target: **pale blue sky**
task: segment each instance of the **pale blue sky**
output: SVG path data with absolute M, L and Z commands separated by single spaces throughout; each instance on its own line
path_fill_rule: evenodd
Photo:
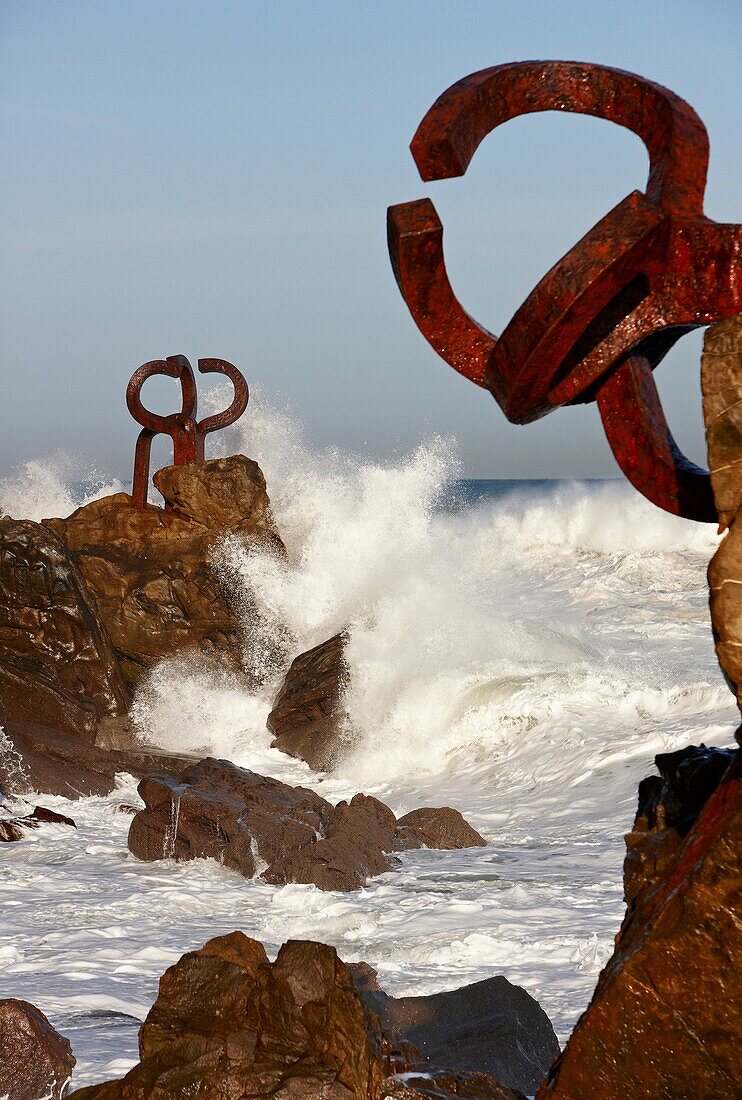
M 441 363 L 414 327 L 394 282 L 386 253 L 385 207 L 429 194 L 444 220 L 450 276 L 464 305 L 492 330 L 498 332 L 546 269 L 627 192 L 646 183 L 646 154 L 637 137 L 601 121 L 551 114 L 518 119 L 487 138 L 464 179 L 423 185 L 407 147 L 425 109 L 451 82 L 482 67 L 530 57 L 602 62 L 644 74 L 686 97 L 706 123 L 712 146 L 706 213 L 719 220 L 741 220 L 740 65 L 742 6 L 737 0 L 698 2 L 446 2 L 268 2 L 200 0 L 1 0 L 2 72 L 0 91 L 3 233 L 0 469 L 61 447 L 75 450 L 128 477 L 136 430 L 122 397 L 129 375 L 144 360 L 175 354 L 225 357 L 304 421 L 312 439 L 384 456 L 433 432 L 458 437 L 471 476 L 611 475 L 616 472 L 594 407 L 560 411 L 528 428 L 510 427 L 493 401 Z M 657 372 L 660 389 L 679 442 L 696 460 L 703 460 L 698 370 L 700 336 L 685 339 Z

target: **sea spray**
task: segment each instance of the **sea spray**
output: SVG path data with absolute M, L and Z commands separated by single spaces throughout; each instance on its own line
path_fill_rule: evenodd
M 362 743 L 340 773 L 323 776 L 271 748 L 265 720 L 283 670 L 264 663 L 262 683 L 184 657 L 156 668 L 136 701 L 138 722 L 166 747 L 222 756 L 337 799 L 361 789 L 378 794 L 399 813 L 418 805 L 456 805 L 490 843 L 467 852 L 404 852 L 399 868 L 352 895 L 331 895 L 298 884 L 279 889 L 246 880 L 213 861 L 140 863 L 126 853 L 127 817 L 116 806 L 136 803 L 135 781 L 119 776 L 120 789 L 103 798 L 44 801 L 76 818 L 78 831 L 35 831 L 23 844 L 0 846 L 6 911 L 0 960 L 5 995 L 31 998 L 74 1041 L 79 1085 L 119 1075 L 137 1059 L 137 1031 L 167 966 L 214 935 L 240 929 L 266 943 L 271 956 L 288 937 L 332 942 L 345 960 L 365 959 L 378 969 L 382 986 L 397 995 L 430 993 L 501 973 L 539 998 L 563 1041 L 588 1000 L 624 913 L 621 876 L 625 834 L 634 818 L 638 781 L 652 771 L 652 756 L 690 743 L 731 744 L 737 707 L 717 668 L 709 622 L 705 568 L 717 541 L 713 529 L 665 516 L 621 482 L 477 487 L 450 484 L 453 449 L 436 441 L 386 465 L 307 447 L 291 418 L 270 412 L 255 393 L 240 434 L 223 440 L 224 451 L 242 450 L 264 467 L 277 524 L 288 546 L 288 561 L 245 559 L 234 543 L 220 563 L 245 589 L 245 607 L 260 605 L 258 629 L 286 644 L 286 660 L 339 625 L 351 627 L 349 704 Z M 335 544 L 346 525 L 355 532 L 340 549 Z M 452 495 L 465 504 L 447 511 Z M 274 593 L 270 578 L 284 570 Z
M 0 515 L 8 514 L 15 519 L 28 519 L 38 521 L 47 518 L 65 518 L 78 508 L 100 497 L 123 490 L 122 482 L 99 473 L 94 465 L 66 451 L 59 451 L 44 459 L 34 459 L 19 465 L 10 473 L 0 479 Z

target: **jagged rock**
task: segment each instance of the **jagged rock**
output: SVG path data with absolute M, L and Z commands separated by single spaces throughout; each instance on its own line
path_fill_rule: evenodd
M 90 503 L 65 520 L 44 521 L 65 543 L 88 588 L 99 617 L 111 639 L 125 681 L 133 688 L 161 659 L 189 651 L 217 660 L 221 666 L 240 670 L 242 631 L 239 619 L 240 597 L 233 596 L 215 575 L 210 556 L 215 540 L 229 532 L 257 547 L 269 546 L 278 552 L 284 550 L 271 520 L 264 478 L 256 463 L 240 455 L 161 470 L 154 477 L 173 511 L 150 506 L 142 510 L 132 509 L 129 495 L 120 493 Z
M 431 995 L 394 998 L 380 990 L 370 967 L 360 971 L 351 966 L 351 973 L 367 1006 L 379 1015 L 384 1033 L 397 1045 L 408 1043 L 416 1048 L 426 1063 L 460 1073 L 483 1074 L 505 1086 L 530 1094 L 535 1092 L 560 1049 L 552 1024 L 540 1005 L 522 987 L 512 985 L 504 976 L 495 976 L 462 988 Z
M 0 739 L 0 789 L 10 794 L 26 795 L 32 792 L 61 795 L 73 799 L 93 795 L 104 795 L 114 789 L 116 772 L 127 772 L 139 778 L 151 772 L 179 773 L 190 762 L 188 757 L 144 748 L 126 751 L 106 751 L 83 741 L 76 735 L 32 724 L 15 722 L 11 738 Z
M 0 1095 L 11 1100 L 61 1100 L 75 1064 L 69 1041 L 59 1035 L 39 1009 L 24 1000 L 6 999 L 0 1001 Z
M 468 824 L 459 811 L 449 807 L 435 808 L 426 807 L 414 810 L 399 819 L 396 832 L 395 850 L 423 847 L 444 850 L 448 850 L 479 846 L 485 846 L 487 842 Z
M 24 829 L 36 829 L 43 823 L 61 824 L 76 828 L 76 824 L 73 819 L 44 807 L 36 806 L 30 814 L 19 817 L 0 819 L 0 841 L 16 841 L 22 839 L 24 834 Z
M 176 780 L 159 777 L 147 778 L 140 783 L 139 792 L 147 807 L 133 818 L 128 839 L 130 851 L 140 859 L 149 860 L 164 858 L 187 859 L 212 856 L 249 878 L 281 856 L 286 849 L 306 847 L 312 843 L 332 813 L 332 806 L 311 790 L 291 787 L 279 781 L 238 767 L 228 762 L 208 758 L 189 768 Z
M 107 633 L 100 623 L 86 586 L 62 540 L 41 524 L 6 518 L 0 520 L 0 698 L 6 730 L 11 736 L 17 722 L 55 727 L 92 743 L 101 716 L 120 714 L 128 708 L 129 698 Z
M 734 750 L 716 748 L 708 749 L 703 745 L 697 747 L 691 746 L 676 752 L 655 756 L 655 763 L 661 775 L 646 777 L 639 785 L 638 809 L 632 832 L 626 836 L 627 855 L 624 864 L 624 892 L 627 905 L 631 905 L 641 889 L 659 883 L 669 861 L 674 858 L 702 808 L 719 783 L 734 758 Z
M 162 976 L 157 1000 L 141 1028 L 139 1037 L 140 1063 L 121 1080 L 79 1090 L 69 1100 L 144 1100 L 196 1096 L 201 1100 L 247 1100 L 251 1097 L 300 1098 L 315 1100 L 412 1100 L 419 1097 L 466 1097 L 484 1100 L 524 1100 L 523 1093 L 503 1086 L 485 1072 L 459 1073 L 421 1060 L 420 1052 L 411 1044 L 386 1033 L 375 1010 L 365 1002 L 354 981 L 358 967 L 346 967 L 332 947 L 308 941 L 290 941 L 281 948 L 274 964 L 269 963 L 262 945 L 238 932 L 211 940 L 200 950 L 186 954 Z
M 358 794 L 348 803 L 342 802 L 330 813 L 324 828 L 324 835 L 309 846 L 282 853 L 262 875 L 265 880 L 275 885 L 282 885 L 290 882 L 313 883 L 323 890 L 348 891 L 362 887 L 369 878 L 391 869 L 393 865 L 387 853 L 394 849 L 396 818 L 389 808 L 372 797 Z
M 270 964 L 261 945 L 238 932 L 209 941 L 203 949 L 185 955 L 162 976 L 157 1000 L 140 1030 L 140 1062 L 121 1081 L 74 1092 L 75 1100 L 137 1100 L 194 1095 L 203 1100 L 219 1100 L 266 1096 L 339 1100 L 357 1098 L 381 1099 L 383 1082 L 395 1067 L 384 1050 L 378 1022 L 366 1009 L 346 969 L 333 948 L 313 942 L 289 942 L 282 947 L 274 964 Z
M 735 1100 L 742 1094 L 742 996 L 742 927 L 739 920 L 742 897 L 742 778 L 739 755 L 701 809 L 689 831 L 670 858 L 659 863 L 636 893 L 617 939 L 615 953 L 601 974 L 590 1004 L 538 1094 L 538 1099 L 593 1100 L 597 1095 L 603 1100 L 653 1100 L 657 1098 Z M 681 823 L 686 815 L 676 808 L 672 813 Z M 637 887 L 635 877 L 627 893 Z
M 344 656 L 346 635 L 341 633 L 293 659 L 267 720 L 268 729 L 274 735 L 273 746 L 290 755 L 304 760 L 315 770 L 331 770 L 352 745 L 353 741 L 347 714 L 342 704 L 342 695 L 349 674 Z
M 229 762 L 208 758 L 186 769 L 178 779 L 150 776 L 141 782 L 138 790 L 147 807 L 134 817 L 129 834 L 129 848 L 135 856 L 145 860 L 212 857 L 249 878 L 259 874 L 268 882 L 279 886 L 290 882 L 315 883 L 320 889 L 348 891 L 363 886 L 369 878 L 393 868 L 390 855 L 399 845 L 399 831 L 394 813 L 377 799 L 359 794 L 335 807 L 311 790 L 286 784 L 239 767 Z M 405 829 L 405 847 L 413 846 L 410 830 Z M 471 829 L 477 844 L 483 840 Z

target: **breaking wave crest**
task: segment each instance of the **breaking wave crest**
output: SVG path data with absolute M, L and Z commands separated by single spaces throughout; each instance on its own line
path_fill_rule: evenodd
M 529 744 L 534 775 L 544 768 L 544 738 L 558 746 L 580 737 L 592 744 L 578 770 L 592 767 L 587 758 L 605 744 L 608 719 L 611 738 L 645 747 L 647 759 L 714 712 L 726 712 L 730 697 L 716 666 L 708 621 L 705 567 L 718 541 L 714 529 L 662 513 L 621 482 L 505 483 L 460 506 L 472 488 L 460 480 L 461 465 L 455 442 L 434 438 L 404 457 L 382 464 L 339 452 L 313 450 L 291 416 L 254 399 L 248 418 L 221 443 L 225 451 L 241 450 L 257 460 L 265 472 L 275 519 L 289 552 L 287 561 L 226 539 L 216 553 L 216 566 L 244 586 L 259 614 L 247 627 L 273 643 L 255 651 L 284 654 L 283 664 L 252 669 L 264 678 L 262 689 L 249 691 L 236 680 L 214 682 L 204 673 L 173 662 L 156 671 L 137 702 L 140 727 L 168 745 L 212 750 L 283 776 L 303 767 L 270 750 L 265 718 L 286 664 L 292 657 L 342 630 L 348 630 L 347 659 L 351 674 L 345 701 L 358 744 L 339 771 L 349 784 L 369 788 L 417 781 L 417 777 L 468 773 L 470 759 L 492 761 L 493 775 L 516 746 Z M 179 704 L 173 702 L 174 676 L 178 682 Z

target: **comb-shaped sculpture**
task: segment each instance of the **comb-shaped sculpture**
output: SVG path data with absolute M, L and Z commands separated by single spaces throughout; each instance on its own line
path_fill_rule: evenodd
M 136 443 L 132 493 L 132 505 L 141 510 L 147 505 L 151 443 L 156 434 L 168 434 L 173 442 L 173 465 L 181 465 L 204 460 L 205 434 L 224 428 L 235 422 L 247 408 L 249 391 L 244 377 L 236 366 L 222 359 L 208 358 L 197 361 L 199 373 L 219 373 L 229 378 L 234 388 L 234 398 L 228 409 L 197 422 L 197 395 L 196 382 L 191 365 L 185 356 L 175 355 L 163 360 L 148 361 L 135 371 L 128 384 L 126 394 L 127 406 L 134 419 L 143 426 Z M 144 382 L 153 375 L 162 375 L 179 379 L 182 392 L 182 405 L 180 411 L 166 416 L 153 413 L 142 405 L 140 394 Z
M 638 134 L 649 152 L 650 168 L 646 192 L 634 191 L 597 223 L 541 280 L 498 338 L 470 317 L 458 301 L 447 277 L 442 243 L 443 227 L 428 198 L 388 208 L 389 250 L 398 285 L 416 324 L 433 348 L 458 372 L 491 392 L 511 422 L 530 423 L 562 405 L 597 401 L 606 436 L 622 471 L 638 490 L 664 510 L 703 522 L 717 519 L 708 473 L 682 456 L 666 422 L 652 372 L 680 337 L 691 330 L 742 311 L 742 279 L 739 266 L 742 226 L 712 222 L 702 213 L 709 145 L 705 128 L 691 107 L 669 90 L 631 73 L 584 63 L 531 61 L 497 66 L 468 76 L 445 91 L 424 116 L 410 147 L 424 181 L 463 176 L 483 137 L 508 120 L 527 113 L 555 110 L 586 114 L 612 121 Z

